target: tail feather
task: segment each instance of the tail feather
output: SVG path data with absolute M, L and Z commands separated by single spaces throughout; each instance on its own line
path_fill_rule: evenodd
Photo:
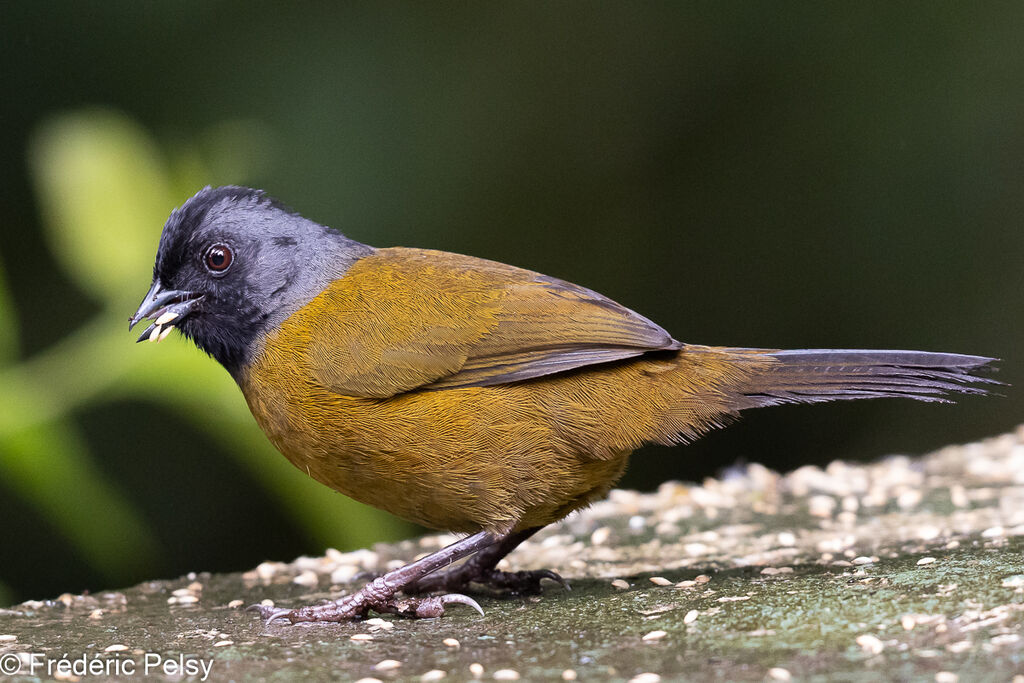
M 950 394 L 988 394 L 987 386 L 1002 384 L 994 379 L 976 374 L 977 370 L 990 370 L 995 359 L 981 356 L 915 351 L 883 350 L 830 350 L 824 349 L 790 350 L 730 349 L 739 359 L 769 356 L 776 362 L 749 376 L 739 392 L 749 400 L 740 409 L 791 403 L 812 403 L 841 400 L 898 397 L 930 402 L 951 403 Z

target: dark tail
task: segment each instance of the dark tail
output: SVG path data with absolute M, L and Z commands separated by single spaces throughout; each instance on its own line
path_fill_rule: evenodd
M 988 394 L 987 386 L 1003 384 L 995 380 L 976 374 L 979 369 L 992 370 L 990 364 L 997 359 L 978 356 L 917 351 L 808 349 L 801 350 L 725 349 L 739 357 L 772 357 L 776 362 L 751 375 L 739 389 L 751 402 L 739 409 L 791 403 L 815 403 L 829 401 L 897 397 L 933 402 L 951 402 L 949 396 L 955 394 Z

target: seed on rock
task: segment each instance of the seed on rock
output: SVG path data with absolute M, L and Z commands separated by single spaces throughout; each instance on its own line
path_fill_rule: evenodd
M 916 564 L 919 566 L 927 565 L 935 562 L 937 558 L 931 557 L 925 557 L 918 560 Z
M 697 620 L 699 614 L 698 610 L 693 609 L 687 612 L 683 619 L 683 624 L 688 624 L 692 623 Z
M 667 635 L 667 632 L 663 630 L 656 630 L 648 633 L 641 637 L 643 641 L 655 641 L 659 640 L 663 638 Z
M 856 637 L 856 643 L 866 652 L 875 656 L 884 650 L 884 644 L 880 639 L 873 635 L 869 634 L 864 634 Z
M 614 579 L 611 583 L 612 586 L 619 590 L 624 590 L 629 588 L 629 583 L 622 579 Z
M 493 677 L 496 680 L 512 681 L 520 679 L 520 674 L 516 670 L 510 669 L 502 669 L 494 672 Z
M 940 671 L 935 674 L 935 679 L 936 683 L 956 683 L 960 680 L 958 674 L 948 671 Z
M 130 648 L 126 645 L 122 644 L 114 644 L 105 648 L 105 652 L 118 652 L 127 650 Z
M 438 681 L 444 679 L 447 674 L 445 671 L 439 669 L 435 669 L 426 672 L 420 676 L 420 680 L 424 682 Z
M 392 659 L 387 659 L 381 661 L 374 665 L 373 669 L 380 671 L 388 671 L 395 670 L 403 665 L 400 661 Z
M 484 671 L 484 667 L 478 662 L 473 662 L 469 667 L 470 672 L 475 678 L 479 678 L 483 675 Z
M 673 582 L 663 577 L 659 576 L 649 578 L 650 582 L 656 585 L 661 586 L 667 586 L 672 585 Z
M 233 644 L 233 640 L 222 640 L 215 642 L 213 646 L 216 647 L 222 647 L 229 646 Z
M 599 528 L 592 533 L 590 540 L 592 545 L 601 545 L 607 542 L 611 534 L 611 529 L 606 526 Z
M 293 578 L 292 582 L 296 584 L 308 587 L 313 587 L 318 585 L 319 579 L 317 574 L 311 570 L 305 570 Z
M 645 672 L 635 676 L 629 680 L 629 683 L 659 683 L 662 679 L 657 673 Z
M 4 634 L 0 636 L 0 642 L 12 642 L 17 640 L 18 636 L 11 634 Z
M 565 669 L 561 674 L 562 680 L 567 681 L 576 681 L 578 676 L 577 673 L 574 669 Z
M 232 609 L 236 609 L 240 607 L 244 604 L 244 601 L 240 599 L 234 599 L 229 602 L 227 606 Z
M 373 640 L 373 636 L 369 634 L 365 633 L 357 633 L 350 636 L 350 640 L 356 642 L 367 642 Z
M 711 577 L 703 574 L 694 578 L 694 582 L 697 584 L 705 584 L 711 581 Z
M 774 680 L 785 681 L 791 680 L 791 672 L 787 669 L 780 667 L 774 667 L 768 670 L 768 677 Z
M 455 638 L 450 637 L 446 638 L 442 641 L 445 646 L 455 649 L 459 649 L 461 645 L 459 640 Z

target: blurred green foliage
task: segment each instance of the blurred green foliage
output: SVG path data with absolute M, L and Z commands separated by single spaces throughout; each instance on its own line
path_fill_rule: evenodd
M 198 152 L 164 155 L 148 133 L 126 116 L 107 110 L 91 110 L 62 115 L 41 125 L 30 146 L 31 166 L 47 239 L 56 258 L 78 287 L 101 305 L 95 315 L 53 346 L 23 361 L 16 360 L 17 319 L 6 289 L 0 287 L 0 405 L 0 475 L 14 491 L 39 509 L 110 583 L 125 582 L 160 567 L 161 553 L 151 528 L 118 487 L 97 467 L 91 450 L 70 416 L 85 404 L 122 399 L 153 401 L 179 413 L 217 441 L 273 493 L 317 541 L 325 545 L 358 546 L 409 531 L 401 522 L 383 520 L 383 514 L 334 493 L 293 468 L 263 439 L 232 379 L 213 362 L 185 341 L 126 349 L 126 318 L 148 286 L 159 230 L 170 211 L 216 174 L 209 167 L 227 168 L 244 179 L 238 143 L 259 141 L 264 133 L 250 125 L 243 136 L 238 135 L 245 122 L 217 127 L 209 149 L 217 151 L 209 163 Z M 187 162 L 175 164 L 164 160 L 167 155 Z M 145 457 L 145 444 L 139 444 L 140 457 Z

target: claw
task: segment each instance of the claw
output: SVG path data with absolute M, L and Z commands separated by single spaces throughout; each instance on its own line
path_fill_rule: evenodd
M 453 593 L 444 595 L 439 598 L 442 605 L 453 604 L 462 604 L 470 607 L 477 611 L 481 616 L 485 616 L 482 607 L 473 599 L 467 595 Z
M 536 573 L 538 580 L 546 578 L 558 583 L 564 590 L 571 591 L 571 587 L 568 581 L 554 571 L 544 569 L 546 570 L 537 570 Z
M 264 620 L 264 625 L 268 625 L 275 620 L 285 616 L 292 612 L 290 609 L 276 608 L 260 604 L 254 604 L 247 607 L 244 611 L 251 611 L 258 612 Z

